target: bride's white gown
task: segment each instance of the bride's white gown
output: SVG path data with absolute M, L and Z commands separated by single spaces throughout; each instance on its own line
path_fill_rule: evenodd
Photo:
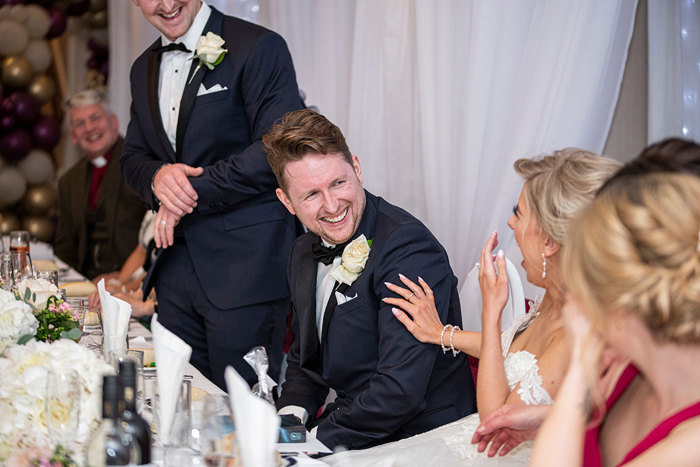
M 348 451 L 322 459 L 332 465 L 352 467 L 379 466 L 383 467 L 416 466 L 434 466 L 447 467 L 455 465 L 465 466 L 526 465 L 529 459 L 533 442 L 522 443 L 507 455 L 490 458 L 484 453 L 479 453 L 471 441 L 472 436 L 481 421 L 477 412 L 464 418 L 413 437 L 382 445 L 364 450 Z M 511 391 L 520 383 L 517 391 L 525 405 L 552 404 L 552 399 L 542 385 L 542 381 L 535 356 L 527 351 L 508 352 L 515 335 L 527 327 L 536 318 L 541 298 L 530 304 L 530 312 L 516 320 L 511 328 L 502 334 L 502 347 L 504 351 L 504 363 L 507 380 Z

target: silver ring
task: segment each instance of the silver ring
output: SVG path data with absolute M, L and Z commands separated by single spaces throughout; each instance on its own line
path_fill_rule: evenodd
M 161 219 L 160 224 L 164 226 L 166 225 L 166 221 L 165 220 L 162 220 Z
M 478 262 L 475 263 L 475 268 L 478 269 L 480 268 L 480 263 Z
M 406 300 L 409 301 L 412 299 L 415 294 L 416 293 L 411 293 L 407 298 Z

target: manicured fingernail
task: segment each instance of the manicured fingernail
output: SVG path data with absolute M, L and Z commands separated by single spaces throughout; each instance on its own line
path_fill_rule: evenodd
M 390 287 L 390 286 L 394 284 L 392 284 L 388 282 L 384 282 L 385 286 Z
M 504 258 L 504 252 L 501 248 L 498 252 L 498 257 L 500 258 Z
M 405 279 L 405 276 L 403 274 L 399 273 L 399 277 L 403 279 Z
M 497 230 L 494 230 L 491 235 L 497 234 Z
M 399 310 L 395 309 L 397 308 L 392 308 L 392 313 L 396 316 L 400 315 L 399 314 Z
M 387 302 L 388 300 L 388 298 L 382 298 L 383 303 L 384 302 Z
M 418 276 L 418 280 L 421 282 L 425 282 L 423 278 L 422 280 L 422 277 Z

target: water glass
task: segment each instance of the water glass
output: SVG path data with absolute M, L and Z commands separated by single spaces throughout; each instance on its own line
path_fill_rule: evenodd
M 17 284 L 23 280 L 33 278 L 34 276 L 34 271 L 30 255 L 28 251 L 10 251 L 11 258 L 12 276 L 15 284 Z
M 101 310 L 99 307 L 90 307 L 85 310 L 82 329 L 82 337 L 80 343 L 100 357 L 102 357 L 102 343 L 103 345 Z
M 214 395 L 205 396 L 202 418 L 201 445 L 202 456 L 208 466 L 226 467 L 235 465 L 237 459 L 239 455 L 234 422 L 229 396 L 224 394 Z
M 81 391 L 79 374 L 74 370 L 50 370 L 47 376 L 45 396 L 46 424 L 49 436 L 53 445 L 61 445 L 67 448 L 73 440 L 78 429 L 80 412 L 80 397 Z
M 74 311 L 78 315 L 79 326 L 82 332 L 83 329 L 85 314 L 86 311 L 85 306 L 85 300 L 81 298 L 67 298 L 66 302 Z
M 44 279 L 58 288 L 58 270 L 49 270 L 47 271 L 37 271 L 35 275 L 37 279 Z
M 12 290 L 12 286 L 14 285 L 13 276 L 13 271 L 11 259 L 11 254 L 8 252 L 0 252 L 0 287 L 5 290 L 9 291 Z

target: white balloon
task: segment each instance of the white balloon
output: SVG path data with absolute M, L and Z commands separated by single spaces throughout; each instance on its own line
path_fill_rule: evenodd
M 12 18 L 22 22 L 26 21 L 29 15 L 24 5 L 18 4 L 20 5 L 15 5 L 11 7 L 9 15 Z
M 52 182 L 54 177 L 54 168 L 53 161 L 49 153 L 40 149 L 33 149 L 17 164 L 17 168 L 22 172 L 26 180 L 30 186 L 39 185 Z
M 25 8 L 28 17 L 25 22 L 30 38 L 36 39 L 40 38 L 44 38 L 50 29 L 51 21 L 49 14 L 45 9 L 37 5 L 27 5 Z
M 26 27 L 20 22 L 13 19 L 0 20 L 0 55 L 9 55 L 20 54 L 26 47 L 29 41 L 29 36 Z
M 10 166 L 5 166 L 0 172 L 0 186 L 3 187 L 0 191 L 0 210 L 15 203 L 23 197 L 27 188 L 27 183 L 21 171 L 14 167 Z
M 43 39 L 35 39 L 30 41 L 23 54 L 24 58 L 30 63 L 35 73 L 43 73 L 48 70 L 51 63 L 52 57 L 50 47 L 47 41 Z

